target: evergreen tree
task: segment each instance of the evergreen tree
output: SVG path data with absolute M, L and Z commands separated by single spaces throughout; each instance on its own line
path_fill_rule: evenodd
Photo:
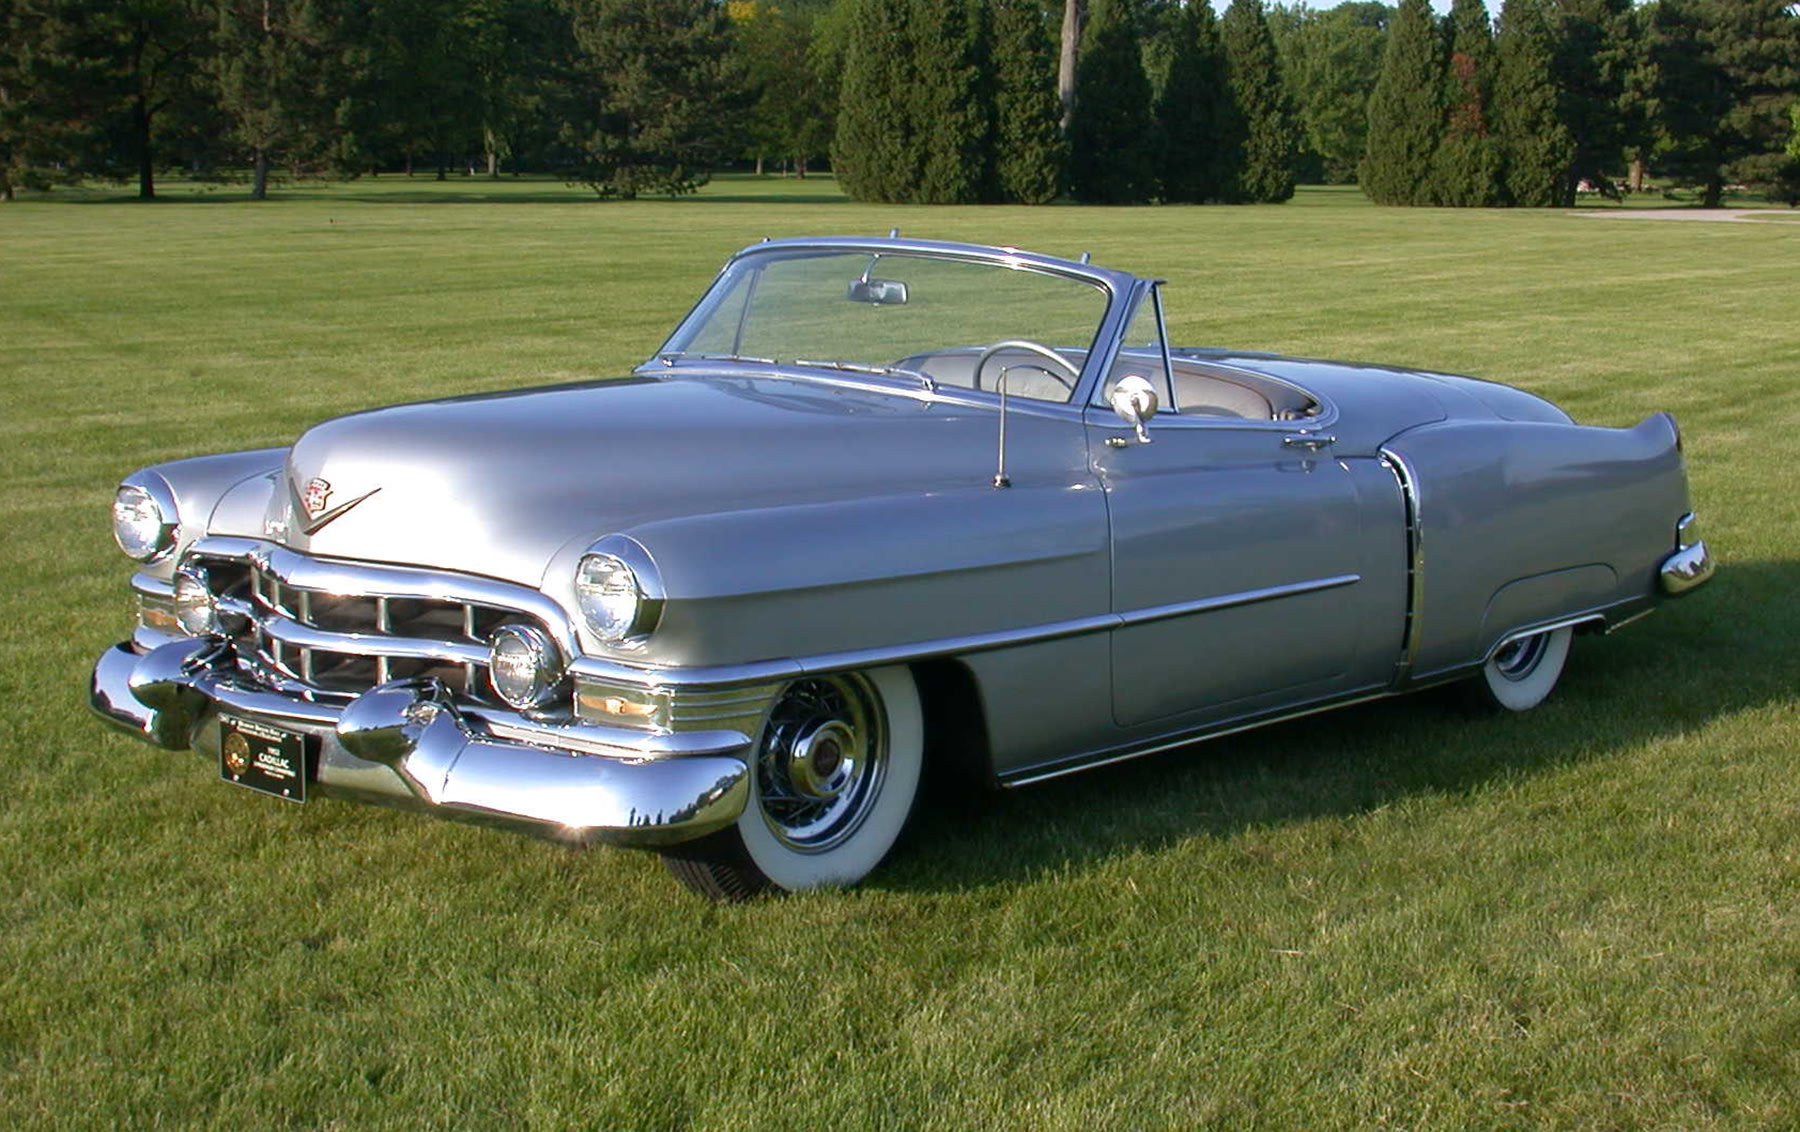
M 1560 205 L 1573 206 L 1579 184 L 1586 180 L 1610 190 L 1611 178 L 1619 171 L 1627 142 L 1626 117 L 1622 109 L 1626 77 L 1633 60 L 1632 0 L 1556 0 L 1550 12 L 1554 75 L 1558 93 L 1559 116 L 1569 132 L 1571 156 L 1560 187 Z
M 1412 205 L 1428 202 L 1434 154 L 1439 138 L 1443 62 L 1440 39 L 1427 0 L 1401 0 L 1389 27 L 1382 72 L 1370 100 L 1368 144 L 1359 179 L 1367 196 L 1377 204 Z
M 1565 176 L 1573 158 L 1573 142 L 1559 114 L 1558 94 L 1553 75 L 1552 46 L 1542 0 L 1504 0 L 1500 18 L 1494 98 L 1494 126 L 1503 148 L 1505 167 L 1504 185 L 1509 202 L 1523 207 L 1545 207 L 1560 204 Z
M 1063 179 L 1064 149 L 1060 135 L 1061 102 L 1055 82 L 1057 47 L 1050 33 L 1047 10 L 1036 0 L 996 0 L 994 11 L 995 134 L 997 174 L 1002 199 L 1027 204 L 1045 204 L 1056 198 Z
M 1708 201 L 1716 205 L 1723 191 L 1724 168 L 1730 156 L 1720 125 L 1732 104 L 1724 69 L 1712 49 L 1712 29 L 1701 0 L 1660 0 L 1648 7 L 1642 37 L 1640 68 L 1633 75 L 1633 84 L 1641 95 L 1650 138 L 1649 164 L 1661 175 L 1678 184 L 1703 186 Z
M 986 5 L 972 0 L 913 0 L 909 41 L 917 81 L 910 98 L 915 135 L 921 145 L 922 166 L 914 201 L 931 204 L 965 204 L 994 199 L 993 92 L 988 83 L 991 56 Z
M 1091 0 L 1075 76 L 1075 105 L 1068 129 L 1070 186 L 1075 197 L 1083 202 L 1120 204 L 1147 202 L 1156 192 L 1157 149 L 1150 83 L 1143 68 L 1134 12 L 1125 0 Z
M 1491 22 L 1484 0 L 1455 0 L 1448 21 L 1451 39 L 1450 51 L 1445 71 L 1443 135 L 1434 154 L 1431 198 L 1438 204 L 1469 207 L 1488 207 L 1501 203 L 1501 157 L 1498 143 L 1489 129 L 1489 112 L 1494 62 Z
M 743 82 L 730 48 L 729 25 L 723 8 L 707 0 L 568 0 L 580 66 L 579 95 L 564 134 L 579 153 L 573 177 L 603 197 L 631 199 L 642 193 L 681 194 L 705 185 L 711 167 L 731 151 Z
M 1789 114 L 1791 125 L 1791 135 L 1787 144 L 1786 151 L 1789 157 L 1796 163 L 1800 163 L 1800 102 L 1796 102 L 1790 108 Z
M 325 63 L 330 32 L 325 16 L 311 0 L 218 0 L 214 50 L 206 68 L 217 103 L 229 122 L 229 137 L 248 152 L 253 166 L 252 200 L 266 199 L 271 160 L 278 155 L 301 160 L 330 146 L 334 110 L 327 86 Z
M 1779 200 L 1791 202 L 1800 194 L 1800 169 L 1795 168 L 1785 151 L 1789 106 L 1800 91 L 1800 14 L 1789 0 L 1711 0 L 1714 49 L 1731 93 L 1732 104 L 1719 124 L 1728 157 L 1726 180 L 1763 190 Z
M 1173 21 L 1168 74 L 1155 108 L 1164 141 L 1160 169 L 1161 199 L 1171 202 L 1207 202 L 1227 199 L 1238 183 L 1243 149 L 1243 125 L 1227 79 L 1222 43 L 1209 4 L 1189 3 Z
M 1292 110 L 1282 79 L 1272 37 L 1261 0 L 1233 0 L 1221 21 L 1221 35 L 1232 94 L 1244 123 L 1243 158 L 1232 197 L 1250 203 L 1282 203 L 1292 198 L 1295 189 L 1294 164 L 1298 141 Z
M 918 181 L 920 164 L 915 146 L 913 122 L 903 93 L 912 89 L 913 71 L 905 7 L 886 0 L 856 0 L 845 47 L 836 133 L 831 149 L 833 167 L 843 190 L 855 200 L 891 203 L 911 200 Z

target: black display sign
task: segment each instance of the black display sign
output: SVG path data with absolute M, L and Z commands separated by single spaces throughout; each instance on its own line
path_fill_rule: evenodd
M 220 774 L 224 780 L 256 791 L 299 803 L 306 802 L 312 737 L 257 721 L 221 714 L 220 719 Z

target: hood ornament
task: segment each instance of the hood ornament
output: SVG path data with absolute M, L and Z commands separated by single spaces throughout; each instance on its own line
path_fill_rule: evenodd
M 292 480 L 288 481 L 297 520 L 304 516 L 306 520 L 298 523 L 302 533 L 311 536 L 380 490 L 379 486 L 334 507 L 326 508 L 334 489 L 328 481 L 320 477 L 313 477 L 303 491 L 297 488 Z

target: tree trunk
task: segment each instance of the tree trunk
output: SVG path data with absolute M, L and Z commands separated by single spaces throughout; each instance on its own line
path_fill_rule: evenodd
M 251 199 L 259 201 L 266 200 L 267 194 L 268 170 L 268 156 L 265 149 L 259 147 L 254 150 L 254 176 Z
M 796 179 L 805 179 L 807 175 L 807 165 L 805 155 L 796 156 L 795 163 L 795 173 Z
M 1059 65 L 1059 90 L 1062 108 L 1061 129 L 1066 133 L 1069 127 L 1075 102 L 1075 77 L 1084 13 L 1084 0 L 1065 0 L 1061 34 L 1061 49 Z
M 404 174 L 410 178 L 413 174 L 413 157 L 410 151 L 404 155 Z
M 133 109 L 133 126 L 139 145 L 139 199 L 146 200 L 154 199 L 155 193 L 154 186 L 153 155 L 151 145 L 151 113 L 141 94 L 135 101 Z
M 1702 207 L 1707 208 L 1717 208 L 1721 204 L 1724 185 L 1723 179 L 1715 175 L 1706 184 Z
M 439 152 L 436 159 L 436 173 L 435 180 L 439 182 L 447 181 L 447 170 L 443 154 Z
M 764 160 L 762 154 L 759 152 L 756 157 L 755 162 L 755 167 L 754 171 L 756 176 L 762 176 L 764 172 Z
M 500 179 L 498 154 L 491 150 L 486 154 L 487 168 L 487 174 L 490 180 L 496 180 Z
M 1629 180 L 1630 189 L 1634 193 L 1640 193 L 1644 191 L 1647 170 L 1643 156 L 1639 155 L 1633 158 L 1630 165 Z

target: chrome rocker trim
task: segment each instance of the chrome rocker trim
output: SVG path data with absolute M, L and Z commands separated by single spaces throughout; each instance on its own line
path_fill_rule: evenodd
M 729 730 L 653 734 L 583 723 L 546 723 L 501 711 L 460 709 L 437 680 L 400 680 L 377 686 L 341 707 L 264 690 L 243 678 L 230 645 L 217 639 L 180 639 L 141 655 L 127 642 L 103 653 L 94 670 L 89 704 L 109 723 L 161 748 L 218 755 L 218 716 L 222 710 L 318 737 L 319 753 L 315 789 L 319 794 L 425 810 L 441 816 L 492 822 L 567 841 L 654 847 L 699 837 L 736 822 L 748 802 L 750 736 Z

